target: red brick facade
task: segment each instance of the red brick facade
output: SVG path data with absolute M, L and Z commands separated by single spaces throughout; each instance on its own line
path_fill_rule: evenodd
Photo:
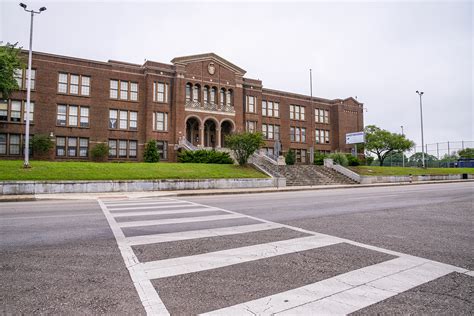
M 31 96 L 34 108 L 30 134 L 50 135 L 58 147 L 51 154 L 50 159 L 85 160 L 90 159 L 90 149 L 102 142 L 118 147 L 108 160 L 142 161 L 144 144 L 151 139 L 160 140 L 160 150 L 165 160 L 175 161 L 180 140 L 185 138 L 195 145 L 207 147 L 223 147 L 225 135 L 232 132 L 240 132 L 248 128 L 264 131 L 269 138 L 266 143 L 266 148 L 273 148 L 275 139 L 279 137 L 284 153 L 290 148 L 304 150 L 300 154 L 308 154 L 312 146 L 315 151 L 350 151 L 351 147 L 345 144 L 345 133 L 363 130 L 363 105 L 352 98 L 330 100 L 263 88 L 262 82 L 244 77 L 245 71 L 213 53 L 175 58 L 168 64 L 147 61 L 142 65 L 132 64 L 114 61 L 100 62 L 41 53 L 33 53 L 33 68 L 35 72 L 35 86 Z M 1 159 L 20 158 L 22 142 L 25 127 L 22 110 L 18 113 L 19 101 L 26 100 L 26 90 L 22 89 L 0 104 L 0 155 Z M 330 131 L 327 136 L 323 131 L 316 136 L 316 130 Z M 266 103 L 267 116 L 263 112 Z

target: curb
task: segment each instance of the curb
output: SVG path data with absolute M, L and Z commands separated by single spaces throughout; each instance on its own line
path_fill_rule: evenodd
M 430 184 L 464 183 L 469 182 L 474 182 L 474 179 L 469 179 L 467 180 L 449 180 L 427 181 L 422 181 L 407 183 L 389 183 L 367 184 L 339 185 L 314 186 L 296 187 L 292 187 L 257 189 L 252 190 L 246 189 L 231 189 L 213 192 L 205 191 L 207 190 L 190 192 L 182 191 L 159 191 L 143 192 L 144 196 L 140 197 L 157 197 L 170 196 L 174 197 L 185 196 L 202 196 L 225 195 L 246 194 L 269 193 L 308 191 L 330 190 L 337 189 L 352 189 L 378 187 L 404 186 Z M 84 198 L 84 193 L 71 193 L 67 195 L 77 195 L 77 198 L 64 198 L 45 195 L 41 194 L 35 195 L 22 195 L 0 196 L 0 202 L 22 202 L 42 200 L 58 200 L 89 199 L 91 200 L 96 199 L 102 195 L 111 194 L 108 192 L 104 192 L 100 193 L 96 193 L 93 195 L 86 195 L 87 198 Z M 124 197 L 130 197 L 125 194 L 133 192 L 113 192 Z M 137 191 L 130 195 L 137 195 Z M 114 198 L 114 195 L 109 196 Z M 82 194 L 83 198 L 80 197 Z

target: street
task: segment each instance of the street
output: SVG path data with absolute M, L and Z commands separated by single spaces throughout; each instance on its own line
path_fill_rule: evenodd
M 1 314 L 208 314 L 212 315 L 273 314 L 353 314 L 362 315 L 385 314 L 473 314 L 474 272 L 473 222 L 474 182 L 251 194 L 131 199 L 105 197 L 97 200 L 66 200 L 0 203 L 0 226 Z

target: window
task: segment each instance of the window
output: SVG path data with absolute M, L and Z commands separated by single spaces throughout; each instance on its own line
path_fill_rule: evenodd
M 212 104 L 216 104 L 216 100 L 217 88 L 213 87 L 211 88 L 210 99 L 210 103 Z
M 279 125 L 267 124 L 262 124 L 262 133 L 265 139 L 274 140 L 279 140 L 280 138 L 280 127 Z
M 324 123 L 328 124 L 329 122 L 329 111 L 327 110 L 319 109 L 315 109 L 315 122 L 320 123 Z
M 14 77 L 17 82 L 19 89 L 27 89 L 27 87 L 28 69 L 16 69 L 14 72 Z M 35 90 L 36 73 L 36 69 L 32 69 L 31 72 L 32 76 L 31 77 L 31 90 Z
M 315 142 L 318 144 L 328 144 L 330 143 L 329 136 L 329 130 L 322 130 L 316 129 L 315 132 Z
M 160 157 L 160 160 L 167 160 L 167 151 L 168 143 L 167 141 L 163 141 L 157 140 L 157 150 Z
M 18 134 L 10 134 L 9 141 L 9 154 L 12 155 L 20 155 L 20 135 Z
M 89 138 L 68 137 L 56 136 L 56 157 L 88 157 L 89 142 Z
M 164 103 L 168 103 L 168 84 L 163 83 L 159 82 L 154 82 L 154 90 L 153 101 L 158 102 Z
M 110 99 L 118 99 L 128 101 L 138 101 L 138 89 L 139 91 L 138 83 L 134 82 L 117 80 L 110 80 Z
M 167 131 L 168 129 L 168 113 L 162 112 L 155 112 L 154 115 L 154 130 L 159 131 Z
M 262 116 L 275 117 L 279 117 L 279 103 L 270 101 L 262 101 Z
M 0 155 L 6 155 L 7 153 L 7 134 L 0 134 Z
M 228 106 L 232 106 L 232 98 L 233 100 L 232 95 L 233 95 L 232 90 L 227 90 L 226 93 L 226 105 Z
M 30 101 L 29 122 L 30 120 L 30 122 L 34 121 L 34 106 L 35 106 L 34 102 L 32 102 Z M 27 103 L 25 100 L 23 103 L 23 121 L 26 122 L 27 107 Z
M 90 96 L 90 77 L 81 75 L 65 73 L 58 73 L 58 93 L 85 96 Z
M 119 124 L 119 129 L 127 129 L 128 125 L 128 111 L 120 111 Z
M 192 87 L 190 83 L 187 83 L 186 86 L 186 102 L 190 102 L 191 100 L 191 91 Z
M 15 122 L 20 122 L 21 120 L 21 111 L 22 105 L 21 101 L 13 100 L 11 102 L 10 121 Z
M 108 143 L 109 145 L 109 157 L 112 158 L 136 158 L 137 156 L 137 148 L 138 144 L 136 140 L 123 140 L 109 139 Z
M 303 163 L 305 163 L 306 162 L 307 150 L 303 149 L 294 149 L 296 158 L 296 162 Z
M 267 103 L 266 101 L 262 101 L 262 116 L 267 116 Z
M 225 97 L 226 93 L 225 89 L 221 89 L 220 92 L 219 103 L 222 107 L 225 103 Z
M 199 85 L 194 85 L 193 88 L 193 102 L 199 102 L 200 98 L 199 96 L 200 92 L 200 88 Z
M 110 109 L 109 112 L 109 129 L 135 130 L 137 130 L 138 126 L 138 112 L 133 111 Z
M 0 121 L 8 121 L 8 101 L 6 100 L 0 100 Z
M 208 101 L 209 87 L 207 86 L 205 86 L 203 90 L 203 101 L 205 104 L 209 102 Z
M 251 133 L 256 132 L 256 128 L 257 122 L 255 121 L 246 121 L 246 130 Z
M 294 105 L 290 105 L 290 119 L 295 120 L 300 120 L 304 121 L 305 119 L 305 108 L 304 106 Z
M 112 129 L 116 129 L 117 127 L 118 110 L 109 110 L 109 128 Z
M 130 111 L 129 122 L 129 129 L 132 130 L 137 130 L 137 126 L 138 114 L 136 111 Z
M 254 113 L 256 112 L 255 105 L 255 103 L 256 97 L 252 96 L 247 96 L 247 112 Z
M 305 143 L 306 141 L 306 128 L 302 127 L 290 127 L 290 138 L 291 142 L 298 142 Z
M 0 121 L 21 122 L 26 122 L 26 112 L 27 102 L 20 100 L 0 100 Z M 34 118 L 34 102 L 30 102 L 30 122 L 32 122 Z
M 57 120 L 56 124 L 59 126 L 80 127 L 85 128 L 89 127 L 89 107 L 80 106 L 74 105 L 57 105 Z

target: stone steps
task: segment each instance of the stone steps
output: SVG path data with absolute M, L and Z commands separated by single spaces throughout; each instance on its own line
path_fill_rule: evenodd
M 285 176 L 287 182 L 287 186 L 297 186 L 320 185 L 350 184 L 356 184 L 353 180 L 331 169 L 327 168 L 323 166 L 309 165 L 295 165 L 291 166 L 280 166 L 279 170 L 282 175 Z

